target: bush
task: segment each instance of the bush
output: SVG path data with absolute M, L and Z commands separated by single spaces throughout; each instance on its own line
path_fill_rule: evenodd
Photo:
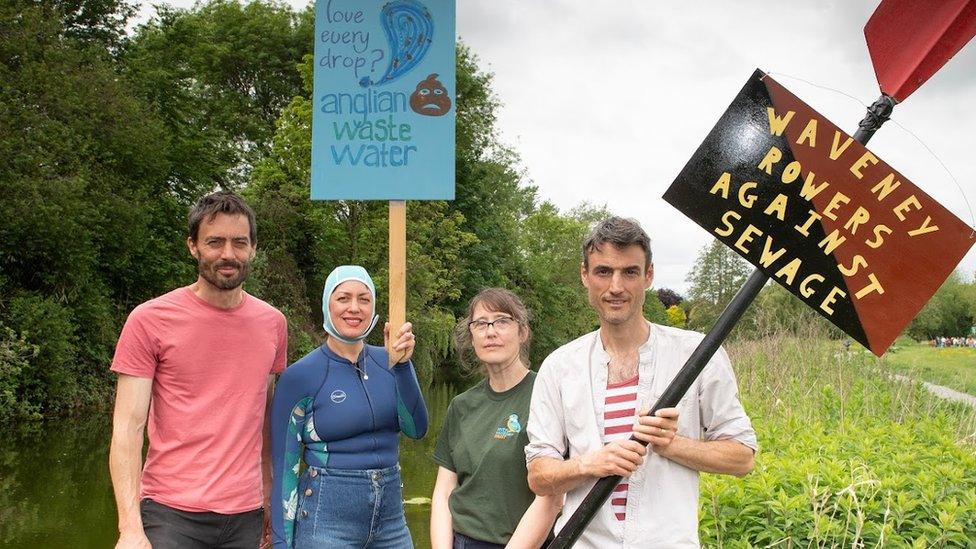
M 976 454 L 971 440 L 965 440 L 976 428 L 976 415 L 969 407 L 943 402 L 920 387 L 890 379 L 873 356 L 837 352 L 837 345 L 816 340 L 773 338 L 758 342 L 740 342 L 731 347 L 745 407 L 751 416 L 761 444 L 754 472 L 742 480 L 704 474 L 700 530 L 703 547 L 794 546 L 839 547 L 939 547 L 965 546 L 976 538 Z
M 675 327 L 684 328 L 687 322 L 687 317 L 683 309 L 676 304 L 669 307 L 666 309 L 668 324 Z
M 32 345 L 23 337 L 10 328 L 0 324 L 0 424 L 11 419 L 36 419 L 40 417 L 38 404 L 25 400 L 21 392 L 22 373 L 30 367 L 30 361 L 38 355 L 39 349 L 36 345 Z
M 70 317 L 71 311 L 52 297 L 44 297 L 34 294 L 22 294 L 10 300 L 7 313 L 9 325 L 25 341 L 36 348 L 37 352 L 27 361 L 20 370 L 16 392 L 19 399 L 43 410 L 50 404 L 66 400 L 73 391 L 75 384 L 71 370 L 76 362 L 76 344 L 75 329 Z

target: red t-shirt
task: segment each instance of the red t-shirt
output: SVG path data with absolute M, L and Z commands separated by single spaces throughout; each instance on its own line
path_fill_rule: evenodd
M 287 328 L 284 316 L 277 309 L 245 293 L 241 304 L 230 310 L 216 308 L 194 294 L 190 288 L 183 287 L 142 304 L 131 312 L 121 333 L 111 368 L 116 373 L 154 379 L 148 419 L 149 448 L 141 480 L 140 496 L 184 511 L 207 511 L 228 514 L 253 510 L 263 506 L 261 463 L 262 428 L 266 410 L 268 375 L 284 370 L 287 357 Z

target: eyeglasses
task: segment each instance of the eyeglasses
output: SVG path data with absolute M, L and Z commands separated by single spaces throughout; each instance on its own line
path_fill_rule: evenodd
M 502 317 L 490 322 L 482 320 L 474 320 L 469 322 L 468 325 L 470 330 L 475 333 L 483 333 L 487 331 L 488 327 L 494 326 L 497 331 L 505 330 L 517 324 L 516 320 L 510 317 Z

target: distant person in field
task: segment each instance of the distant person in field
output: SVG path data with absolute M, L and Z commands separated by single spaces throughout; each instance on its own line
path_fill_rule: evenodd
M 525 430 L 535 374 L 528 369 L 528 353 L 531 336 L 528 310 L 514 293 L 498 287 L 481 290 L 469 303 L 468 311 L 455 328 L 455 349 L 465 364 L 475 363 L 485 378 L 451 401 L 433 456 L 439 466 L 432 498 L 430 531 L 432 549 L 466 548 L 481 549 L 510 547 L 539 548 L 545 540 L 562 503 L 562 496 L 536 497 L 528 486 L 524 450 L 528 440 Z
M 117 548 L 185 549 L 190 548 L 256 548 L 261 541 L 270 477 L 269 461 L 262 459 L 266 411 L 274 374 L 283 370 L 287 359 L 287 331 L 285 318 L 277 309 L 243 291 L 256 250 L 255 214 L 239 196 L 229 192 L 217 192 L 201 198 L 189 213 L 187 245 L 199 268 L 197 281 L 137 306 L 130 314 L 121 333 L 111 368 L 118 376 L 110 456 L 110 470 L 118 509 L 119 533 Z M 142 467 L 143 436 L 148 423 L 149 449 Z
M 698 520 L 699 471 L 742 476 L 752 470 L 757 441 L 751 423 L 740 404 L 735 379 L 727 354 L 719 349 L 677 407 L 658 410 L 655 417 L 634 417 L 654 404 L 700 342 L 702 334 L 650 323 L 641 314 L 645 297 L 654 280 L 649 237 L 635 220 L 613 217 L 598 223 L 582 245 L 581 279 L 600 321 L 599 329 L 558 348 L 541 364 L 532 395 L 528 426 L 529 444 L 526 448 L 530 486 L 538 496 L 566 494 L 566 503 L 555 529 L 561 530 L 598 478 L 617 475 L 625 477 L 583 533 L 575 547 L 601 548 L 698 547 Z M 629 440 L 632 434 L 648 446 Z

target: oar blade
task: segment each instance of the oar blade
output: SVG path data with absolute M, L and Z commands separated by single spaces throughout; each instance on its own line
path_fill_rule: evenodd
M 901 102 L 931 77 L 976 34 L 976 0 L 883 0 L 867 23 L 864 30 L 867 43 L 881 91 Z

